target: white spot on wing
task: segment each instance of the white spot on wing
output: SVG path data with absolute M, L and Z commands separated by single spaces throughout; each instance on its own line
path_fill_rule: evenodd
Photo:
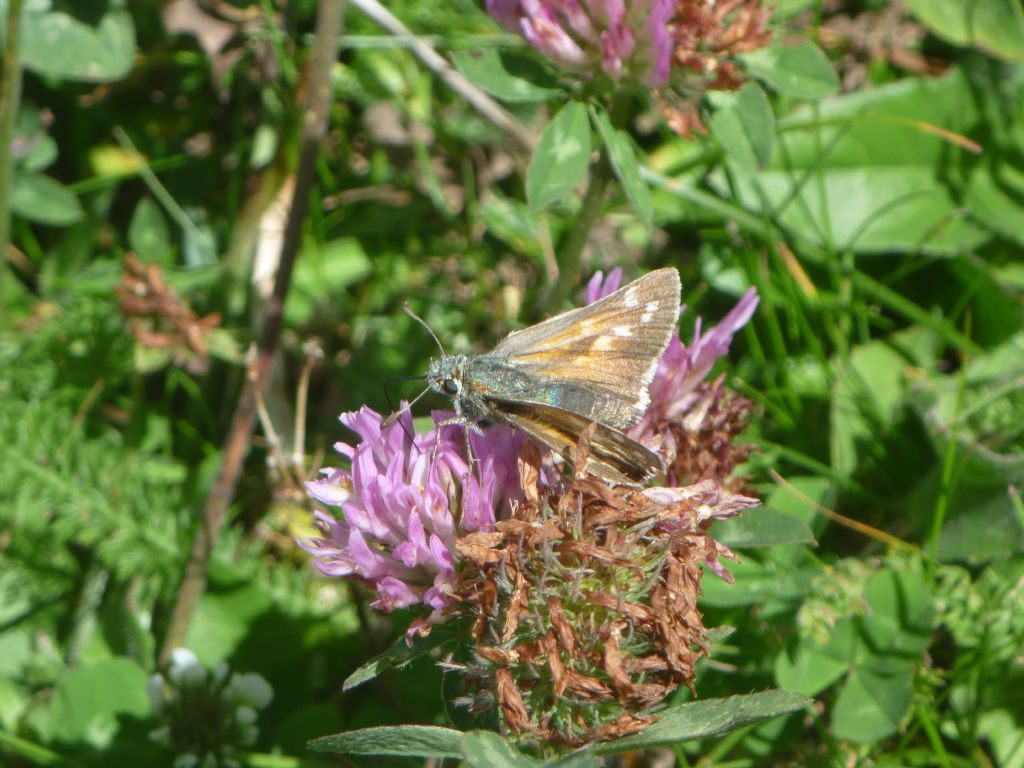
M 636 285 L 634 284 L 628 288 L 624 296 L 625 305 L 630 308 L 636 307 L 639 303 Z
M 630 327 L 626 326 L 616 326 L 612 329 L 614 335 L 618 337 L 631 337 L 632 335 Z
M 615 346 L 614 337 L 604 335 L 596 338 L 591 349 L 596 352 L 606 352 L 611 350 Z
M 659 302 L 655 300 L 649 302 L 645 305 L 643 313 L 640 320 L 641 324 L 650 322 L 653 318 L 655 313 L 659 307 Z

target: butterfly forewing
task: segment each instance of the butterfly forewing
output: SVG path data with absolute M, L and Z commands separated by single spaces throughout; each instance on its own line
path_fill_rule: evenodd
M 505 358 L 507 364 L 539 378 L 584 386 L 603 392 L 620 402 L 619 412 L 628 414 L 613 425 L 624 429 L 639 420 L 648 405 L 648 388 L 658 360 L 669 342 L 678 317 L 680 289 L 678 273 L 673 267 L 652 272 L 592 304 L 560 314 L 536 325 L 514 332 L 501 341 L 489 356 Z

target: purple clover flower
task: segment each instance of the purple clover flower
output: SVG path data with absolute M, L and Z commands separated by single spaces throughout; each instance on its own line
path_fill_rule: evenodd
M 661 434 L 662 430 L 656 430 L 654 425 L 683 418 L 696 402 L 696 389 L 705 378 L 717 359 L 725 355 L 736 332 L 750 320 L 759 302 L 756 289 L 752 287 L 746 291 L 734 308 L 716 325 L 702 335 L 702 320 L 698 316 L 694 325 L 694 339 L 688 347 L 683 344 L 678 333 L 673 336 L 660 360 L 650 387 L 651 405 L 641 422 L 630 430 L 631 436 L 642 441 L 654 438 L 656 433 Z
M 355 577 L 373 587 L 378 595 L 372 606 L 385 612 L 422 603 L 432 608 L 436 619 L 451 605 L 451 590 L 457 579 L 456 538 L 469 532 L 493 530 L 496 515 L 522 492 L 518 490 L 517 457 L 522 437 L 506 427 L 491 427 L 484 435 L 471 434 L 471 446 L 479 466 L 471 473 L 466 459 L 463 427 L 454 425 L 414 435 L 408 408 L 403 402 L 400 419 L 386 426 L 381 415 L 366 407 L 342 415 L 339 420 L 362 438 L 357 445 L 339 442 L 334 448 L 350 460 L 350 469 L 324 468 L 322 478 L 306 484 L 311 495 L 325 505 L 340 508 L 340 517 L 317 511 L 314 522 L 321 535 L 299 544 L 314 557 L 314 565 L 326 575 Z M 452 414 L 434 413 L 436 423 Z
M 629 76 L 656 88 L 667 83 L 675 44 L 668 28 L 674 12 L 674 0 L 487 0 L 487 11 L 505 29 L 522 35 L 530 45 L 567 71 L 584 74 L 600 69 L 614 80 Z

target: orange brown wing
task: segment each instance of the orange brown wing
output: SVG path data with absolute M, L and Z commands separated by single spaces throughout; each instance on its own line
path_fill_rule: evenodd
M 639 486 L 664 471 L 664 464 L 657 455 L 641 444 L 616 429 L 597 423 L 590 444 L 590 453 L 584 471 L 615 484 Z M 516 401 L 492 400 L 492 413 L 515 428 L 520 430 L 557 453 L 570 463 L 574 462 L 576 447 L 581 433 L 592 421 L 570 411 L 548 405 Z
M 648 387 L 656 369 L 657 362 L 667 346 L 676 325 L 680 302 L 680 282 L 677 269 L 665 268 L 649 273 L 592 304 L 560 314 L 538 324 L 509 334 L 489 355 L 504 358 L 508 364 L 540 379 L 591 387 L 618 401 L 620 406 L 617 410 L 629 414 L 612 425 L 626 429 L 641 418 L 649 402 Z

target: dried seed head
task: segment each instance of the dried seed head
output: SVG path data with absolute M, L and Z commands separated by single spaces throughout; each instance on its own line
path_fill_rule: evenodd
M 697 606 L 703 562 L 732 555 L 702 529 L 709 515 L 730 515 L 756 501 L 726 493 L 712 482 L 689 489 L 663 489 L 653 494 L 625 487 L 612 488 L 587 476 L 552 485 L 541 483 L 540 456 L 528 447 L 520 454 L 520 473 L 526 499 L 498 529 L 500 537 L 476 538 L 466 550 L 476 567 L 466 569 L 456 589 L 464 609 L 474 614 L 475 662 L 470 676 L 476 688 L 497 690 L 497 703 L 506 728 L 522 737 L 575 746 L 637 732 L 655 718 L 645 713 L 681 684 L 692 688 L 696 662 L 707 651 L 701 614 Z M 468 699 L 476 704 L 482 700 L 477 694 Z

